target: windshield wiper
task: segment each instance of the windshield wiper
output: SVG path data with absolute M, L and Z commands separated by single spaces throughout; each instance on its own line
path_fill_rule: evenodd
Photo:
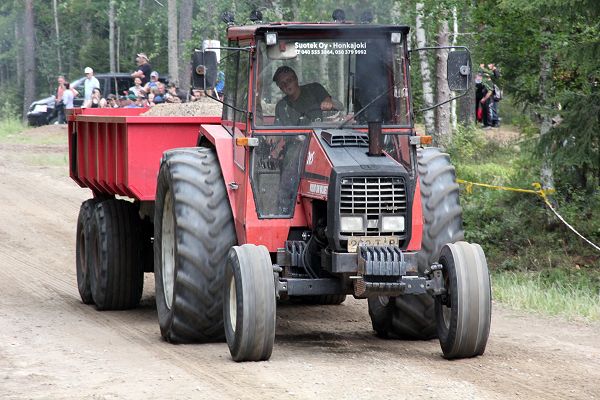
M 353 117 L 348 119 L 341 124 L 337 129 L 341 129 L 348 123 L 353 119 L 354 119 L 360 115 L 369 107 L 378 100 L 382 97 L 386 95 L 393 89 L 397 86 L 393 85 L 388 89 L 377 96 L 355 114 L 354 113 Z

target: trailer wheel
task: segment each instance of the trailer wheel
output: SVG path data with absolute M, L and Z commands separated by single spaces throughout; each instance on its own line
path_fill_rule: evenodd
M 486 259 L 482 248 L 477 244 L 472 244 L 465 242 L 458 242 L 454 244 L 448 244 L 442 249 L 439 262 L 443 267 L 442 271 L 447 290 L 447 294 L 435 297 L 435 307 L 439 340 L 445 358 L 450 359 L 474 357 L 484 353 L 489 334 L 491 319 L 491 292 L 490 279 Z
M 138 305 L 141 298 L 143 287 L 143 266 L 140 260 L 140 225 L 137 207 L 133 204 L 124 200 L 110 199 L 97 203 L 92 214 L 89 234 L 90 238 L 90 259 L 91 263 L 90 284 L 92 296 L 98 310 L 113 310 L 133 308 Z
M 276 299 L 273 269 L 269 253 L 266 247 L 249 244 L 234 246 L 230 250 L 227 262 L 224 289 L 224 297 L 223 312 L 226 338 L 231 355 L 234 361 L 260 361 L 269 359 L 273 348 L 275 333 Z
M 418 150 L 418 169 L 420 180 L 420 184 L 423 220 L 422 248 L 418 255 L 418 269 L 421 274 L 439 259 L 440 252 L 443 246 L 448 243 L 452 243 L 464 239 L 464 232 L 462 228 L 462 210 L 459 204 L 459 188 L 455 181 L 455 170 L 451 163 L 448 155 L 437 148 L 424 148 Z M 375 297 L 369 298 L 369 313 L 371 317 L 373 328 L 379 336 L 423 340 L 435 338 L 437 333 L 434 309 L 434 299 L 429 295 L 410 295 L 394 297 Z
M 159 323 L 161 334 L 167 341 L 177 343 L 214 341 L 223 339 L 223 280 L 228 250 L 237 242 L 230 205 L 220 166 L 215 151 L 207 148 L 173 150 L 166 153 L 159 172 L 155 206 L 154 259 L 156 298 Z
M 92 214 L 94 206 L 101 200 L 97 198 L 93 198 L 85 201 L 81 204 L 77 222 L 76 235 L 76 274 L 79 294 L 84 304 L 93 304 L 93 299 L 90 284 L 90 259 L 89 232 Z

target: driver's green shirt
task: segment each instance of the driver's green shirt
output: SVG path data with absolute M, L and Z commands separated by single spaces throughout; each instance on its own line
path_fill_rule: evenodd
M 324 87 L 320 84 L 316 82 L 300 86 L 300 95 L 296 101 L 286 96 L 277 103 L 275 113 L 275 125 L 290 125 L 297 126 L 306 125 L 314 121 L 318 118 L 322 118 L 322 112 L 320 108 L 321 102 L 330 95 Z

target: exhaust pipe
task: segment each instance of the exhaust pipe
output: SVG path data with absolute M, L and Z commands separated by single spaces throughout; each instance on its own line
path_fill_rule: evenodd
M 368 124 L 369 151 L 368 154 L 370 156 L 383 156 L 382 145 L 382 121 L 369 121 Z

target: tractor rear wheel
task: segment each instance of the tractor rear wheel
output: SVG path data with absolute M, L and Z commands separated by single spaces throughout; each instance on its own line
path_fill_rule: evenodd
M 140 260 L 140 223 L 137 207 L 133 204 L 124 200 L 110 199 L 97 203 L 92 214 L 89 234 L 90 258 L 90 284 L 92 296 L 98 310 L 113 310 L 133 308 L 138 305 L 141 298 L 143 287 L 143 266 Z
M 234 361 L 261 361 L 270 359 L 274 343 L 276 319 L 276 301 L 273 269 L 270 256 L 266 247 L 249 244 L 234 246 L 230 250 L 227 262 L 224 289 L 224 297 L 223 312 L 226 338 L 231 355 Z
M 93 209 L 100 199 L 96 198 L 86 200 L 81 204 L 77 222 L 76 235 L 76 274 L 79 294 L 84 304 L 93 304 L 93 299 L 90 284 L 90 246 L 88 246 L 89 240 L 89 228 Z
M 159 172 L 156 195 L 154 225 L 154 261 L 157 310 L 161 334 L 167 341 L 177 343 L 214 341 L 223 339 L 223 281 L 228 250 L 236 243 L 236 236 L 230 204 L 218 159 L 214 150 L 206 148 L 172 150 L 166 153 Z
M 418 170 L 420 182 L 423 222 L 422 248 L 418 255 L 418 269 L 421 274 L 439 259 L 440 252 L 443 246 L 464 239 L 464 234 L 462 227 L 462 210 L 459 204 L 459 188 L 455 180 L 455 170 L 450 161 L 448 154 L 442 152 L 437 148 L 418 149 Z M 433 296 L 426 295 L 410 295 L 394 297 L 375 297 L 369 298 L 369 313 L 371 317 L 373 327 L 379 336 L 423 340 L 433 339 L 437 336 Z
M 447 293 L 435 298 L 435 307 L 439 340 L 445 358 L 450 359 L 474 357 L 484 353 L 489 334 L 491 318 L 491 290 L 489 273 L 485 256 L 479 245 L 465 242 L 458 242 L 454 244 L 448 244 L 442 249 L 439 263 L 443 266 L 442 271 Z

